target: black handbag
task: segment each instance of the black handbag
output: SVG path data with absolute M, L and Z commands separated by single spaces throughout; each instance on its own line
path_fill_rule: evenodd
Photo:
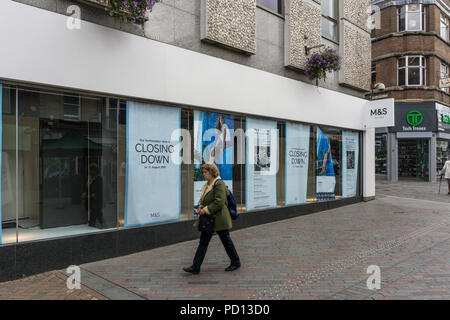
M 199 220 L 198 230 L 201 232 L 208 233 L 213 233 L 214 231 L 215 216 L 214 215 L 210 215 L 204 214 L 202 215 L 200 215 Z

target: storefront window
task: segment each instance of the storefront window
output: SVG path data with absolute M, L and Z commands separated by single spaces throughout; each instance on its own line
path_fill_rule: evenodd
M 194 194 L 193 190 L 194 172 L 194 168 L 191 161 L 185 162 L 184 160 L 181 165 L 181 211 L 180 218 L 183 220 L 188 219 L 192 219 L 194 214 L 193 213 Z M 189 110 L 183 109 L 181 113 L 181 128 L 188 132 L 188 136 L 183 137 L 183 146 L 182 155 L 184 159 L 185 154 L 183 153 L 188 153 L 190 159 L 193 150 L 192 145 L 190 139 L 193 135 L 194 130 L 193 123 L 194 123 L 193 116 L 193 111 Z
M 16 149 L 16 88 L 5 86 L 0 85 L 0 94 L 1 92 L 0 102 L 2 109 L 2 124 L 1 122 L 2 135 L 1 148 L 2 146 L 1 163 L 2 182 L 1 187 L 1 218 L 0 243 L 8 243 L 16 241 L 17 231 L 16 206 L 17 208 L 16 195 Z
M 438 139 L 437 140 L 436 158 L 437 162 L 436 167 L 439 172 L 442 169 L 444 165 L 446 160 L 450 157 L 449 142 L 448 140 Z
M 316 195 L 318 201 L 331 200 L 342 197 L 341 165 L 342 149 L 342 134 L 341 130 L 337 129 L 321 127 L 316 127 L 316 144 L 317 148 L 316 169 Z
M 398 143 L 399 173 L 399 178 L 418 178 L 428 180 L 429 174 L 429 139 L 399 139 Z
M 311 125 L 293 123 L 287 122 L 285 125 L 285 170 L 282 171 L 285 175 L 285 198 L 286 205 L 295 205 L 315 201 L 315 186 L 313 185 L 314 175 L 314 170 L 309 170 L 314 168 L 314 154 L 310 154 L 312 150 L 311 146 L 314 146 L 314 140 L 311 139 Z M 308 190 L 310 186 L 312 190 Z
M 377 134 L 375 137 L 375 170 L 376 174 L 385 175 L 387 174 L 387 134 Z
M 285 206 L 286 202 L 286 173 L 285 175 L 286 169 L 286 123 L 282 122 L 278 122 L 278 126 L 279 138 L 278 142 L 279 148 L 278 162 L 277 181 L 277 207 L 281 207 Z
M 167 106 L 66 92 L 10 86 L 1 86 L 2 176 L 1 243 L 11 243 L 94 232 L 98 230 L 194 219 L 193 208 L 200 198 L 204 182 L 200 168 L 202 164 L 214 162 L 219 168 L 221 177 L 233 193 L 240 212 L 296 205 L 310 202 L 331 200 L 359 195 L 359 132 L 327 127 L 248 117 L 230 114 Z
M 117 213 L 117 111 L 117 107 L 109 99 L 92 96 L 84 96 L 30 89 L 19 88 L 16 96 L 12 90 L 7 94 L 10 98 L 3 113 L 3 138 L 10 141 L 1 148 L 5 155 L 4 166 L 9 169 L 10 181 L 17 185 L 10 194 L 9 198 L 18 197 L 19 206 L 16 210 L 11 201 L 5 200 L 2 205 L 10 204 L 2 213 L 2 222 L 14 219 L 18 222 L 17 228 L 5 228 L 3 234 L 3 242 L 26 241 L 71 234 L 77 234 L 100 229 L 113 228 L 118 226 Z M 17 100 L 18 118 L 11 114 L 11 101 Z M 12 139 L 13 132 L 17 132 L 18 140 Z M 17 150 L 17 171 L 14 170 Z M 14 126 L 17 119 L 18 127 Z
M 246 142 L 245 133 L 246 129 L 245 124 L 245 117 L 239 116 L 235 116 L 234 125 L 235 123 L 234 138 L 234 152 L 233 175 L 233 194 L 235 198 L 237 205 L 238 211 L 242 212 L 246 211 L 245 202 L 246 204 L 245 191 L 246 177 L 245 162 L 246 152 L 245 154 L 246 146 Z

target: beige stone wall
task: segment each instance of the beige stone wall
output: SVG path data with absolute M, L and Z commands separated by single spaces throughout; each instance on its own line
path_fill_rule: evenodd
M 371 6 L 371 0 L 344 0 L 340 2 L 342 6 L 343 3 L 342 13 L 342 17 L 350 21 L 351 23 L 368 32 L 370 32 L 368 25 L 369 14 Z
M 371 42 L 369 24 L 371 0 L 343 0 L 340 3 L 339 47 L 339 51 L 343 58 L 342 67 L 339 76 L 339 82 L 359 89 L 366 90 L 370 90 L 371 72 Z
M 322 41 L 321 32 L 321 14 L 320 1 L 304 0 L 286 0 L 285 34 L 285 64 L 286 66 L 298 69 L 303 69 L 306 61 L 305 46 L 311 47 L 313 46 L 320 45 Z M 306 35 L 308 39 L 304 39 Z
M 201 7 L 201 36 L 202 40 L 206 40 L 222 44 L 246 53 L 252 54 L 256 54 L 256 0 L 202 0 Z
M 370 34 L 345 21 L 341 21 L 340 53 L 343 57 L 342 66 L 340 73 L 340 83 L 349 85 L 360 89 L 369 90 L 370 88 L 371 74 L 371 43 Z

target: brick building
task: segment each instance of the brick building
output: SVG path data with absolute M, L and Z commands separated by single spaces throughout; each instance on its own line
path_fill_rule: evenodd
M 386 86 L 384 91 L 374 90 L 372 99 L 394 98 L 396 102 L 396 127 L 376 129 L 376 171 L 377 177 L 393 180 L 406 177 L 414 177 L 434 181 L 445 160 L 449 156 L 448 145 L 450 134 L 450 127 L 446 120 L 449 114 L 450 98 L 449 88 L 440 88 L 439 83 L 441 78 L 449 78 L 450 54 L 449 34 L 450 0 L 386 1 L 372 0 L 373 22 L 376 27 L 372 32 L 372 83 L 382 83 Z M 409 121 L 416 111 L 419 118 L 418 122 Z

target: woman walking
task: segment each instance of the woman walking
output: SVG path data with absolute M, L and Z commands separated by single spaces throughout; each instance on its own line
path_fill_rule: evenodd
M 445 176 L 444 176 L 447 181 L 448 185 L 448 194 L 450 194 L 450 157 L 445 163 L 441 171 L 441 174 L 445 174 Z
M 207 182 L 203 187 L 199 208 L 197 210 L 197 214 L 202 215 L 206 214 L 215 216 L 214 227 L 214 231 L 218 234 L 223 245 L 231 261 L 230 265 L 224 271 L 233 271 L 237 269 L 241 266 L 240 260 L 238 254 L 230 237 L 229 231 L 232 227 L 231 218 L 226 204 L 227 194 L 227 188 L 224 182 L 221 180 L 219 171 L 216 164 L 203 164 L 201 168 L 204 178 Z M 192 266 L 183 268 L 183 271 L 194 274 L 198 274 L 203 261 L 210 241 L 214 233 L 208 233 L 202 232 L 199 245 L 196 252 Z M 198 219 L 194 225 L 198 226 Z

